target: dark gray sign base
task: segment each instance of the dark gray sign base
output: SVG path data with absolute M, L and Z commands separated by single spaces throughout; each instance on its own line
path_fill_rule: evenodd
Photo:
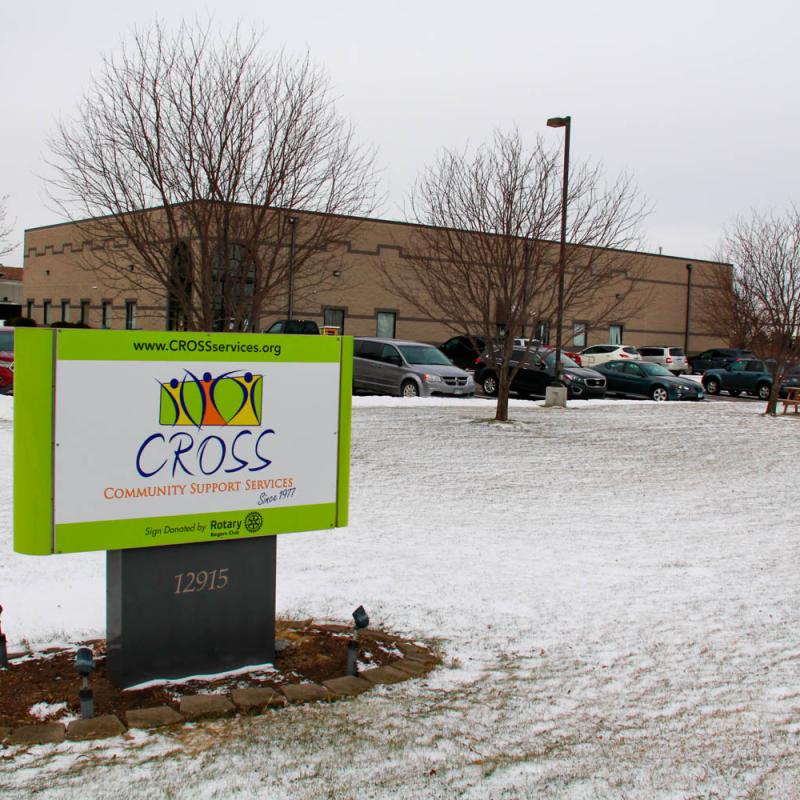
M 110 678 L 116 685 L 124 687 L 151 680 L 221 672 L 251 665 L 274 661 L 275 617 L 276 536 L 114 551 L 107 552 L 107 667 Z

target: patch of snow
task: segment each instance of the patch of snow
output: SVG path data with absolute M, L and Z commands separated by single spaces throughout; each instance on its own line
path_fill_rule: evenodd
M 270 663 L 247 666 L 214 674 L 205 674 L 189 675 L 178 678 L 171 678 L 155 679 L 137 684 L 126 688 L 125 691 L 134 691 L 162 686 L 167 686 L 192 682 L 211 682 L 230 677 L 234 677 L 242 675 L 250 675 L 267 677 L 277 671 L 274 665 Z
M 336 703 L 293 706 L 271 714 L 205 723 L 175 735 L 128 733 L 128 738 L 20 752 L 0 763 L 0 791 L 4 799 L 76 797 L 273 798 L 362 797 L 376 800 L 459 797 L 474 800 L 526 797 L 573 798 L 800 797 L 800 660 L 796 632 L 800 626 L 797 448 L 800 429 L 791 417 L 764 418 L 762 402 L 655 403 L 644 401 L 569 402 L 569 413 L 549 414 L 536 403 L 512 400 L 513 426 L 491 424 L 494 402 L 480 399 L 452 401 L 354 398 L 349 528 L 281 536 L 278 545 L 278 615 L 347 622 L 354 607 L 363 603 L 374 626 L 431 644 L 442 652 L 444 665 L 427 676 Z M 103 553 L 35 558 L 11 553 L 11 459 L 0 459 L 0 594 L 4 630 L 12 642 L 80 641 L 105 635 L 105 573 Z M 0 453 L 10 453 L 11 424 L 0 421 Z M 91 762 L 76 770 L 76 756 L 91 752 Z
M 39 702 L 30 707 L 29 712 L 30 715 L 41 720 L 49 719 L 54 717 L 66 710 L 68 706 L 66 702 L 54 703 Z

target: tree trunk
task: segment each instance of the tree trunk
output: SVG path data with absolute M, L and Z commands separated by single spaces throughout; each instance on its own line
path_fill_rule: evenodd
M 498 377 L 498 390 L 495 421 L 508 421 L 509 415 L 508 411 L 509 401 L 510 384 L 506 370 L 500 370 L 500 374 Z
M 768 398 L 765 410 L 765 415 L 775 416 L 777 412 L 777 404 L 779 399 L 780 383 L 782 383 L 777 378 L 773 382 L 769 398 Z

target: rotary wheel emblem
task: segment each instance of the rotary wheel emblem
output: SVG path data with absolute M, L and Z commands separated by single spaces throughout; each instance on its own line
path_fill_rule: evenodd
M 250 533 L 254 533 L 260 531 L 263 523 L 263 518 L 260 512 L 251 512 L 245 517 L 244 524 L 246 530 Z

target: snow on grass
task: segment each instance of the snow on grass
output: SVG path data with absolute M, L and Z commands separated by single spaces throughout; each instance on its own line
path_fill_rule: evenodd
M 513 425 L 494 424 L 491 400 L 440 401 L 354 398 L 350 527 L 335 532 L 283 535 L 278 544 L 278 614 L 344 621 L 363 602 L 374 624 L 438 645 L 446 664 L 426 678 L 376 690 L 353 700 L 283 709 L 279 712 L 110 742 L 32 750 L 0 763 L 0 794 L 5 798 L 41 797 L 310 798 L 580 798 L 797 797 L 800 790 L 800 671 L 796 453 L 800 428 L 792 418 L 764 419 L 761 403 L 571 402 L 566 412 L 512 400 Z M 0 459 L 0 591 L 4 628 L 15 643 L 104 635 L 104 560 L 102 554 L 33 558 L 11 554 L 9 458 Z M 10 424 L 0 423 L 1 452 L 10 450 Z

